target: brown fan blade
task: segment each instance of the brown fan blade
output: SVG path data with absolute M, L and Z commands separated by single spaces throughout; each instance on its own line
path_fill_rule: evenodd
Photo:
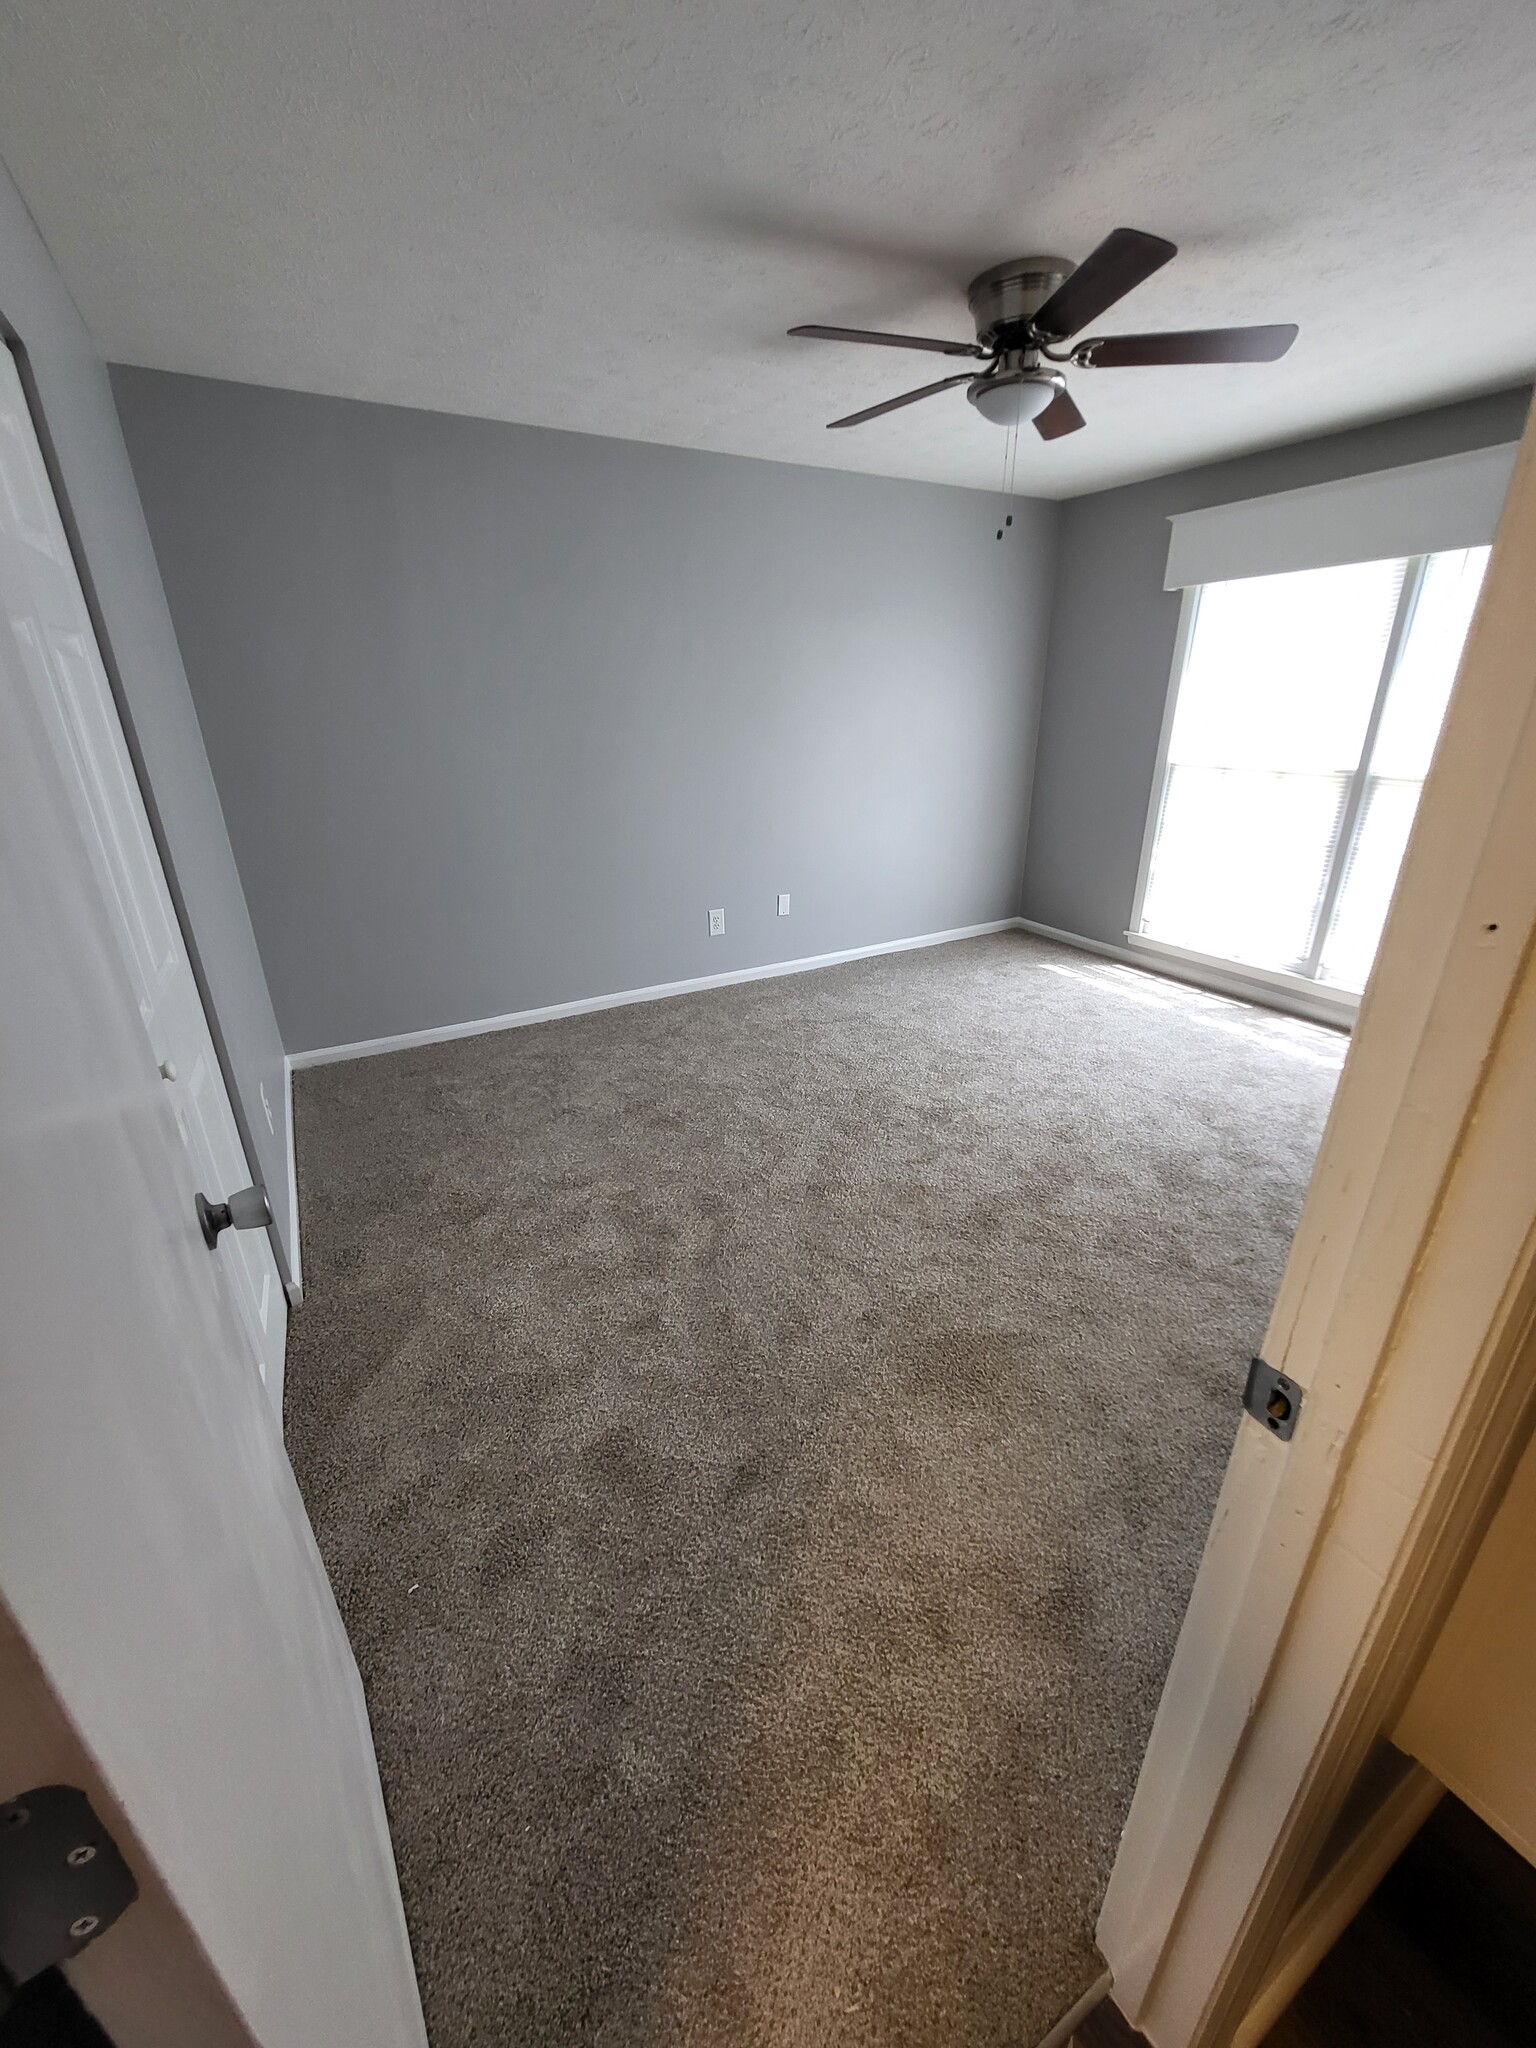
M 889 346 L 956 356 L 986 357 L 988 352 L 973 342 L 963 342 L 820 325 L 799 325 L 786 331 L 791 336 Z
M 828 423 L 829 429 L 855 426 L 955 386 L 972 382 L 972 373 L 968 372 L 937 381 L 856 413 Z
M 1056 340 L 1070 338 L 1177 254 L 1176 244 L 1126 227 L 1113 230 L 1059 286 L 1033 317 L 1032 324 L 1039 333 Z
M 1299 331 L 1293 323 L 1222 329 L 1197 330 L 1092 338 L 1073 350 L 1073 361 L 1085 367 L 1117 367 L 1274 361 L 1288 352 Z
M 1084 417 L 1068 393 L 1063 389 L 1033 421 L 1036 430 L 1045 440 L 1053 440 L 1084 427 L 1086 423 Z

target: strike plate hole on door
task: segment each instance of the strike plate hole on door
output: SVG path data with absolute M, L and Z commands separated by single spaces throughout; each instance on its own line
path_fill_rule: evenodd
M 1281 1441 L 1289 1441 L 1295 1429 L 1305 1390 L 1295 1381 L 1257 1357 L 1251 1361 L 1243 1405 L 1250 1416 Z

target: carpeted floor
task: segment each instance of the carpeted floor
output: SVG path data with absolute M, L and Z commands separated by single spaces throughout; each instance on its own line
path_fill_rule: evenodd
M 307 1291 L 288 1351 L 290 1447 L 366 1680 L 433 2048 L 1030 2048 L 1099 1972 L 1091 1932 L 1140 1757 L 1344 1048 L 1341 1037 L 1010 934 L 300 1073 L 296 1099 Z

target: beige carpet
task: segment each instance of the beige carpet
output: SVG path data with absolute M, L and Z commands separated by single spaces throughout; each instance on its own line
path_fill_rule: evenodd
M 301 1073 L 296 1098 L 308 1305 L 294 1321 L 288 1374 L 291 1449 L 366 1680 L 433 2047 L 1030 2048 L 1098 1972 L 1091 1932 L 1157 1697 L 1344 1047 L 1339 1037 L 1011 934 Z

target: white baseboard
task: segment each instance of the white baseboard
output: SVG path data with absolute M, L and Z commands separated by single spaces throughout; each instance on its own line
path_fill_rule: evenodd
M 1186 961 L 1167 954 L 1099 941 L 1022 917 L 1016 920 L 1017 927 L 1034 935 L 1106 958 L 1128 967 L 1345 1031 L 1352 1026 L 1354 1006 L 1344 1001 L 1333 1001 L 1321 990 L 1315 998 L 1306 993 L 1277 988 L 1204 962 Z
M 1061 2017 L 1039 2044 L 1037 2048 L 1068 2048 L 1082 2023 L 1111 1995 L 1113 1984 L 1112 1974 L 1106 1969 L 1090 1988 Z
M 1131 965 L 1139 965 L 1128 948 L 1100 941 L 1021 916 L 1016 921 L 1017 927 L 1036 936 Z
M 867 958 L 921 949 L 1016 929 L 1108 959 L 1128 967 L 1326 1023 L 1341 1021 L 1323 1004 L 1309 1009 L 1306 999 L 1243 980 L 1241 976 L 1170 961 L 1019 917 L 1011 917 L 887 942 L 605 994 L 484 1018 L 291 1053 L 287 1058 L 287 1106 L 292 1174 L 292 1073 L 308 1068 L 382 1054 L 754 981 L 797 974 Z M 289 1191 L 297 1218 L 297 1184 Z
M 1022 920 L 1011 917 L 893 941 L 596 996 L 481 1019 L 293 1053 L 287 1059 L 290 1078 L 293 1071 L 509 1029 L 770 978 L 787 976 L 872 957 L 931 947 L 1018 928 Z

